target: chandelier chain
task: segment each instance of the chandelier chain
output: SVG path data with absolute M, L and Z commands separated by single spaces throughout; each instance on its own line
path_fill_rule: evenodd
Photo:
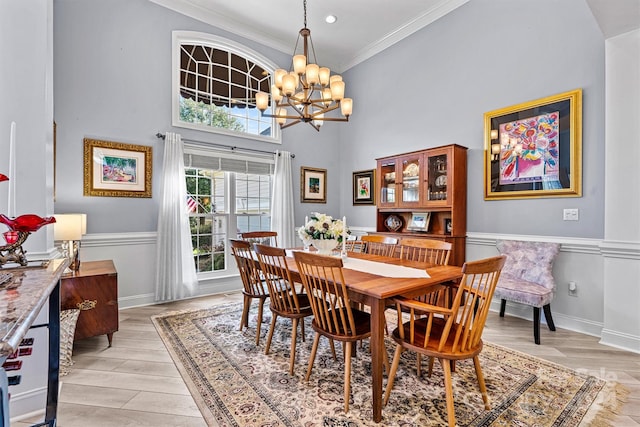
M 304 19 L 304 28 L 307 28 L 307 0 L 303 0 Z

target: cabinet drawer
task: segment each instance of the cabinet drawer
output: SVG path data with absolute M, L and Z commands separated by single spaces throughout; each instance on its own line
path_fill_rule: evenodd
M 118 330 L 117 278 L 117 274 L 63 278 L 61 292 L 61 309 L 81 309 L 76 328 L 74 340 L 105 334 L 110 334 Z

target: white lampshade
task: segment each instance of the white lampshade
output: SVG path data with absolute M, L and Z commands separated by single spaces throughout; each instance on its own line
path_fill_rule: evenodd
M 501 149 L 501 145 L 499 144 L 492 144 L 491 147 L 491 153 L 495 155 L 500 154 Z
M 313 120 L 313 124 L 314 124 L 319 127 L 320 127 L 323 125 L 324 121 L 324 114 L 319 114 L 315 117 L 317 118 Z
M 350 116 L 352 113 L 353 102 L 351 98 L 343 98 L 341 102 L 341 111 L 344 116 Z
M 256 105 L 259 110 L 264 111 L 268 106 L 268 94 L 265 92 L 257 92 L 256 95 Z
M 331 76 L 329 80 L 330 84 L 333 84 L 334 81 L 342 81 L 342 76 L 338 74 L 334 74 L 336 75 Z
M 329 84 L 330 80 L 330 69 L 327 67 L 320 67 L 319 70 L 319 80 L 321 85 L 325 86 Z
M 307 64 L 306 69 L 306 80 L 308 84 L 316 84 L 320 81 L 319 74 L 319 66 L 316 64 Z
M 284 95 L 288 96 L 292 96 L 295 91 L 297 85 L 296 84 L 295 76 L 292 74 L 287 74 L 282 77 L 282 91 Z
M 283 97 L 281 92 L 276 85 L 272 85 L 271 88 L 271 94 L 275 102 L 279 102 L 281 101 Z
M 283 69 L 276 69 L 274 72 L 274 83 L 277 88 L 281 89 L 282 87 L 282 80 L 284 75 L 288 74 L 288 71 Z
M 286 116 L 287 112 L 285 108 L 278 108 L 276 112 L 277 115 L 280 116 Z M 276 120 L 278 124 L 285 124 L 287 119 L 284 117 L 276 117 Z
M 54 239 L 67 241 L 70 240 L 81 240 L 83 234 L 86 234 L 86 214 L 56 214 L 55 217 L 56 221 L 54 224 Z
M 343 81 L 339 80 L 336 80 L 332 81 L 330 86 L 332 97 L 334 101 L 342 100 L 344 96 L 345 84 Z
M 293 58 L 293 64 L 294 72 L 299 75 L 305 73 L 306 69 L 307 61 L 305 56 L 303 55 L 295 55 Z
M 329 106 L 331 104 L 332 100 L 331 93 L 331 89 L 327 87 L 328 88 L 324 88 L 322 94 L 322 98 L 325 105 L 325 106 Z

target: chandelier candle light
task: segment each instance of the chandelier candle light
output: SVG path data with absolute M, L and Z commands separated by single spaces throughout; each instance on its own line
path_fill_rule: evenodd
M 337 74 L 331 75 L 329 67 L 320 67 L 317 63 L 315 52 L 307 24 L 306 0 L 304 0 L 304 27 L 299 32 L 292 61 L 293 70 L 275 69 L 273 76 L 273 82 L 271 89 L 272 104 L 269 108 L 269 94 L 260 91 L 256 93 L 256 106 L 265 117 L 274 117 L 282 129 L 301 122 L 308 123 L 318 131 L 322 125 L 324 121 L 348 121 L 352 112 L 353 102 L 351 98 L 345 98 L 345 84 L 342 80 L 342 76 Z M 325 114 L 339 108 L 343 117 L 329 117 Z M 303 54 L 296 54 L 301 36 L 303 40 Z M 309 58 L 310 50 L 313 56 Z M 287 123 L 288 119 L 294 120 Z

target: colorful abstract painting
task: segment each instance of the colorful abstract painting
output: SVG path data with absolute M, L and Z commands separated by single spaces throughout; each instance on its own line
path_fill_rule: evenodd
M 500 170 L 499 181 L 500 185 L 508 184 L 550 181 L 557 181 L 559 174 L 559 111 L 501 124 L 499 128 L 499 135 L 501 148 L 500 153 Z

